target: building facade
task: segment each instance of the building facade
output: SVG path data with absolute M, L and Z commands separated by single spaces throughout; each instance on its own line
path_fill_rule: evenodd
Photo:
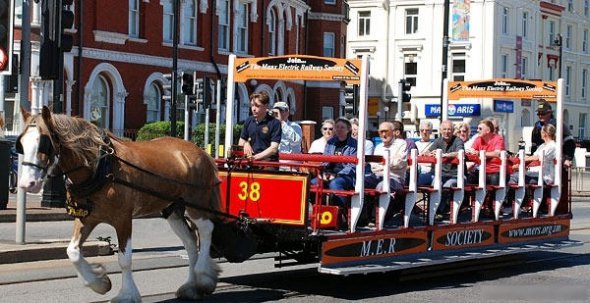
M 441 102 L 443 73 L 449 81 L 467 81 L 500 78 L 557 80 L 560 76 L 565 81 L 565 121 L 577 138 L 588 138 L 588 115 L 590 111 L 588 95 L 590 56 L 588 43 L 590 27 L 590 0 L 517 1 L 505 0 L 490 1 L 478 0 L 450 0 L 448 30 L 447 65 L 443 67 L 443 48 L 445 1 L 441 0 L 350 0 L 350 20 L 348 31 L 348 56 L 370 55 L 371 61 L 371 86 L 369 96 L 374 106 L 373 119 L 394 118 L 396 113 L 395 99 L 399 80 L 405 78 L 414 84 L 411 89 L 412 101 L 402 107 L 404 122 L 409 128 L 415 130 L 420 120 L 431 120 L 437 127 L 439 119 L 435 113 Z M 474 130 L 480 119 L 487 117 L 499 118 L 508 149 L 515 150 L 521 137 L 527 138 L 531 126 L 536 120 L 535 110 L 538 100 L 513 100 L 466 99 L 450 102 L 455 106 L 464 105 L 476 110 L 468 115 L 452 116 L 452 120 L 469 122 Z M 494 104 L 500 102 L 506 105 L 499 111 L 494 109 Z
M 173 51 L 173 0 L 130 0 L 126 1 L 104 0 L 77 0 L 69 8 L 75 13 L 75 24 L 71 32 L 75 38 L 73 50 L 65 54 L 64 69 L 63 106 L 54 110 L 82 117 L 119 135 L 131 137 L 145 122 L 169 120 L 172 104 L 162 100 L 166 81 L 163 75 L 171 72 Z M 178 70 L 226 83 L 228 54 L 235 54 L 239 57 L 259 57 L 294 54 L 325 55 L 340 57 L 345 56 L 346 20 L 347 6 L 341 1 L 267 0 L 181 0 L 178 24 Z M 293 120 L 311 119 L 318 122 L 323 118 L 321 109 L 332 114 L 331 118 L 338 117 L 340 110 L 340 86 L 316 84 L 312 82 L 252 81 L 236 84 L 236 108 L 232 109 L 236 121 L 244 120 L 249 114 L 249 95 L 254 92 L 266 91 L 271 97 L 271 104 L 280 100 L 289 103 Z M 41 80 L 38 76 L 40 39 L 41 5 L 31 2 L 32 45 L 31 86 L 29 93 L 32 110 L 45 105 L 53 106 L 52 81 Z M 18 121 L 16 95 L 5 94 L 5 107 L 10 127 L 16 128 Z M 178 96 L 177 120 L 184 120 L 184 97 Z M 15 49 L 19 51 L 19 5 L 17 4 L 16 38 Z M 225 117 L 225 109 L 222 104 L 220 117 Z M 192 122 L 200 120 L 196 115 Z

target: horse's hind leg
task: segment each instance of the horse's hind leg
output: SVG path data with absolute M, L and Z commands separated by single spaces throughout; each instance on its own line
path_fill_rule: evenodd
M 96 292 L 103 295 L 111 289 L 111 280 L 106 276 L 106 272 L 104 268 L 101 264 L 89 264 L 79 251 L 82 245 L 96 225 L 95 223 L 84 224 L 80 219 L 76 219 L 74 225 L 72 238 L 68 246 L 67 251 L 68 257 L 75 267 L 78 273 L 78 276 L 84 280 L 85 285 L 89 287 Z
M 213 222 L 209 219 L 199 218 L 200 219 L 193 220 L 197 227 L 200 242 L 199 249 L 199 257 L 195 268 L 197 279 L 197 288 L 201 294 L 210 294 L 215 290 L 219 275 L 220 269 L 216 262 L 213 261 L 210 256 L 210 251 L 212 240 L 212 234 L 214 226 Z
M 122 272 L 122 286 L 117 296 L 111 299 L 111 302 L 141 302 L 141 296 L 133 278 L 132 271 L 132 241 L 131 237 L 132 233 L 132 223 L 131 216 L 128 218 L 117 224 L 113 224 L 116 230 L 119 246 L 118 262 Z
M 177 212 L 175 211 L 166 219 L 174 232 L 182 241 L 188 256 L 189 262 L 189 269 L 187 281 L 176 291 L 176 297 L 182 299 L 195 300 L 201 299 L 202 295 L 198 293 L 197 288 L 195 266 L 198 258 L 197 239 L 195 231 L 191 229 L 186 221 L 182 212 Z

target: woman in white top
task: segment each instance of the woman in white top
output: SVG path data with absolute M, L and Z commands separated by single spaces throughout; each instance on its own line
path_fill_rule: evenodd
M 554 181 L 554 170 L 555 166 L 554 162 L 556 155 L 556 145 L 555 138 L 556 128 L 551 124 L 545 124 L 541 130 L 541 136 L 544 141 L 544 143 L 540 145 L 533 155 L 525 157 L 525 162 L 539 161 L 544 152 L 543 167 L 535 166 L 530 167 L 525 174 L 525 184 L 536 184 L 538 181 L 539 171 L 543 168 L 543 180 L 545 184 L 552 184 Z M 510 182 L 516 184 L 518 181 L 518 172 L 511 174 Z
M 428 152 L 429 148 L 432 143 L 430 137 L 432 133 L 433 127 L 432 123 L 428 121 L 421 121 L 419 126 L 420 136 L 420 140 L 415 142 L 418 149 L 418 154 L 422 155 Z M 419 168 L 418 185 L 431 185 L 433 180 L 432 164 L 419 164 Z
M 323 154 L 326 144 L 329 139 L 333 137 L 334 132 L 333 131 L 335 122 L 331 119 L 326 119 L 322 124 L 321 132 L 323 136 L 313 141 L 308 151 L 309 154 L 316 153 Z

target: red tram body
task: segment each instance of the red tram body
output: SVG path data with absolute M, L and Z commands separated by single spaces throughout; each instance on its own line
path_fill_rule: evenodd
M 422 159 L 413 152 L 410 167 L 410 186 L 394 200 L 390 200 L 390 193 L 364 189 L 361 179 L 350 192 L 336 192 L 310 185 L 311 176 L 321 171 L 323 161 L 348 161 L 361 167 L 368 161 L 386 161 L 375 157 L 365 159 L 363 147 L 359 144 L 360 156 L 356 158 L 330 157 L 318 155 L 280 155 L 281 159 L 300 162 L 293 164 L 234 161 L 230 155 L 217 161 L 220 172 L 223 211 L 244 221 L 240 229 L 247 229 L 247 240 L 257 248 L 242 259 L 254 253 L 277 252 L 299 263 L 318 262 L 320 272 L 341 275 L 387 271 L 403 268 L 458 261 L 473 258 L 484 258 L 533 250 L 551 249 L 580 244 L 569 239 L 571 217 L 569 174 L 556 168 L 555 180 L 560 180 L 561 184 L 533 186 L 524 185 L 522 181 L 513 188 L 516 194 L 513 213 L 509 216 L 500 216 L 498 198 L 504 198 L 509 187 L 504 179 L 499 186 L 460 184 L 452 190 L 455 203 L 451 206 L 450 220 L 437 222 L 433 217 L 443 189 L 439 184 L 429 188 L 417 188 L 415 180 L 417 162 L 436 163 L 435 180 L 442 161 L 440 157 Z M 307 72 L 288 74 L 294 79 L 350 81 L 361 85 L 360 121 L 365 121 L 363 110 L 366 105 L 366 59 L 335 59 L 330 71 L 310 78 Z M 265 74 L 257 62 L 264 59 L 252 58 L 240 60 L 230 56 L 230 81 L 245 81 L 255 76 L 262 79 L 287 76 L 271 69 L 272 74 Z M 345 209 L 330 205 L 329 197 L 334 194 L 350 196 L 351 208 Z M 375 212 L 375 226 L 357 226 L 362 212 Z M 561 96 L 559 79 L 553 92 L 530 90 L 551 98 L 559 104 Z M 388 207 L 397 207 L 399 216 L 388 225 L 383 223 Z M 303 62 L 311 56 L 274 57 L 275 62 Z M 461 83 L 450 83 L 446 98 L 451 99 L 460 92 Z M 262 168 L 277 165 L 291 167 L 291 171 L 269 171 Z M 231 127 L 227 127 L 226 146 L 231 146 Z M 364 142 L 364 122 L 359 128 L 359 142 Z M 373 200 L 375 206 L 369 209 L 362 207 L 367 199 Z M 233 85 L 228 85 L 228 107 L 233 95 Z M 529 202 L 522 199 L 525 191 L 529 191 Z M 499 160 L 505 167 L 508 160 L 504 155 Z M 545 83 L 539 83 L 540 87 L 553 87 Z M 555 163 L 561 163 L 561 151 Z M 319 58 L 324 62 L 330 58 Z M 248 77 L 242 75 L 246 70 Z M 356 68 L 345 68 L 352 65 Z

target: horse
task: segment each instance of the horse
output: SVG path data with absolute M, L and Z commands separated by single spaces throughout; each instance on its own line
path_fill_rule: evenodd
M 141 297 L 132 275 L 132 219 L 161 213 L 167 220 L 171 228 L 182 241 L 188 255 L 189 269 L 187 281 L 175 292 L 179 299 L 197 300 L 213 292 L 217 285 L 220 269 L 210 255 L 212 236 L 215 221 L 219 220 L 221 208 L 217 167 L 209 155 L 192 143 L 176 138 L 166 137 L 140 142 L 125 141 L 80 118 L 59 114 L 52 114 L 47 107 L 43 107 L 41 114 L 33 115 L 21 108 L 21 113 L 25 122 L 25 127 L 16 144 L 17 150 L 24 156 L 18 185 L 24 191 L 34 193 L 41 190 L 48 169 L 55 163 L 67 177 L 67 204 L 70 214 L 75 216 L 73 234 L 67 249 L 67 255 L 85 284 L 98 294 L 106 294 L 112 286 L 103 266 L 99 264 L 89 264 L 81 254 L 80 249 L 92 230 L 101 222 L 115 227 L 119 247 L 118 260 L 122 273 L 122 284 L 119 292 L 110 302 L 141 302 Z

